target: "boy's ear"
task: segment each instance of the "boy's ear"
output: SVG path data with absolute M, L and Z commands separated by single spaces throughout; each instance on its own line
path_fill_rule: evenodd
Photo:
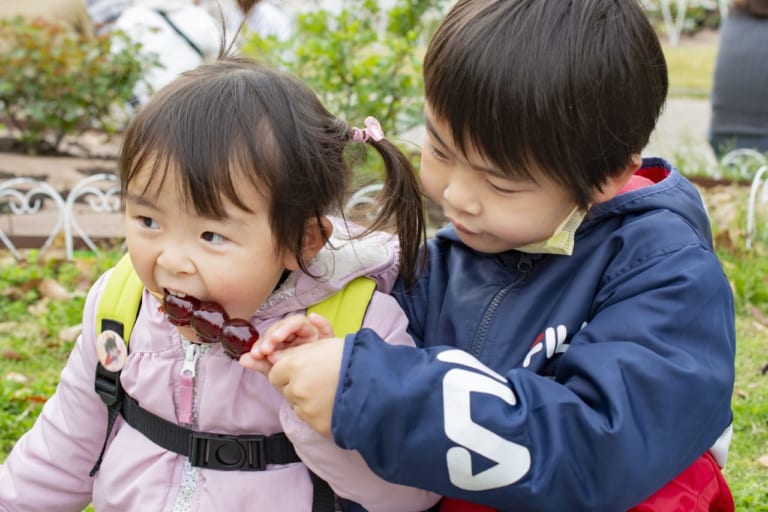
M 609 200 L 618 194 L 627 183 L 632 175 L 639 169 L 642 164 L 642 159 L 640 154 L 633 154 L 629 164 L 617 174 L 610 176 L 602 186 L 602 190 L 596 190 L 593 200 L 594 203 L 601 203 Z
M 307 220 L 302 243 L 302 260 L 306 263 L 310 262 L 325 244 L 327 239 L 331 236 L 333 229 L 333 225 L 327 217 L 321 217 L 320 221 L 314 218 Z M 293 253 L 286 253 L 284 257 L 284 265 L 286 269 L 293 271 L 299 269 L 299 263 Z

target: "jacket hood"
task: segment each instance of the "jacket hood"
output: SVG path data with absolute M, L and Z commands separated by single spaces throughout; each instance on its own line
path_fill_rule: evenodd
M 652 182 L 652 184 L 627 192 L 621 193 L 610 200 L 603 203 L 593 205 L 578 231 L 576 243 L 578 244 L 578 233 L 594 224 L 615 216 L 638 215 L 657 210 L 671 211 L 684 219 L 698 234 L 708 247 L 712 248 L 712 233 L 707 213 L 698 190 L 667 161 L 660 158 L 644 158 L 642 167 L 634 174 Z M 436 237 L 458 242 L 460 241 L 452 225 L 448 225 L 437 232 Z
M 259 309 L 254 316 L 261 319 L 278 316 L 304 309 L 329 297 L 344 288 L 349 281 L 361 276 L 366 276 L 375 280 L 379 291 L 388 293 L 397 276 L 399 265 L 399 243 L 394 235 L 383 232 L 372 232 L 363 237 L 353 238 L 364 230 L 361 227 L 336 218 L 329 217 L 334 226 L 332 234 L 328 242 L 315 257 L 309 266 L 310 275 L 299 270 L 292 272 Z
M 645 158 L 641 167 L 635 174 L 650 180 L 654 184 L 620 194 L 609 201 L 593 206 L 583 227 L 588 226 L 590 222 L 598 222 L 606 217 L 643 214 L 656 210 L 664 210 L 669 211 L 683 218 L 699 235 L 708 247 L 712 248 L 712 234 L 708 216 L 700 194 L 690 181 L 685 178 L 668 162 L 660 158 Z

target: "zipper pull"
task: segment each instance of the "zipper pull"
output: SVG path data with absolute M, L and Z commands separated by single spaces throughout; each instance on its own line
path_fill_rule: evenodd
M 187 376 L 193 379 L 196 375 L 196 364 L 200 354 L 200 344 L 189 342 L 184 348 L 184 360 L 181 371 L 181 376 L 183 377 Z
M 201 353 L 200 344 L 189 342 L 185 342 L 184 351 L 184 360 L 181 371 L 181 378 L 178 411 L 179 422 L 183 424 L 191 424 L 194 398 L 194 388 L 197 362 Z

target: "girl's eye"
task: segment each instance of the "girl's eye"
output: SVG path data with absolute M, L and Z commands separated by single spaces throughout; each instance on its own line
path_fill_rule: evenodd
M 143 227 L 150 229 L 158 229 L 159 225 L 153 218 L 144 216 L 138 216 L 138 220 Z
M 211 243 L 218 244 L 225 242 L 227 239 L 223 236 L 213 232 L 207 231 L 201 234 L 201 238 L 206 241 Z

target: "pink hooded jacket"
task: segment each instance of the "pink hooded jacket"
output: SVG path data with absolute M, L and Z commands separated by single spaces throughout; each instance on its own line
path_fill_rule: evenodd
M 34 427 L 19 440 L 0 471 L 0 511 L 79 511 L 92 501 L 96 511 L 259 511 L 310 512 L 313 488 L 305 464 L 270 465 L 266 471 L 223 471 L 192 467 L 186 457 L 162 449 L 118 417 L 99 472 L 92 479 L 88 474 L 99 454 L 106 430 L 106 407 L 94 391 L 94 374 L 97 362 L 94 308 L 105 281 L 103 275 L 88 294 L 83 317 L 83 331 L 62 373 L 58 390 L 46 403 Z M 201 431 L 234 434 L 271 434 L 283 431 L 291 440 L 301 458 L 341 496 L 357 502 L 372 511 L 422 511 L 439 500 L 433 493 L 385 482 L 373 474 L 356 451 L 343 450 L 299 420 L 263 375 L 244 369 L 217 344 L 203 347 L 197 361 L 192 403 L 185 408 L 179 380 L 187 342 L 182 339 L 160 310 L 158 300 L 145 290 L 139 314 L 129 343 L 130 354 L 120 377 L 126 393 L 140 401 L 142 407 L 169 421 L 180 424 L 180 417 L 191 412 L 191 428 Z M 251 319 L 260 333 L 280 317 L 304 311 L 306 307 L 334 293 L 359 274 L 372 276 L 387 292 L 397 273 L 397 244 L 389 235 L 377 234 L 360 241 L 332 240 L 333 249 L 324 248 L 312 263 L 311 272 L 325 276 L 320 281 L 294 271 Z M 406 332 L 407 319 L 392 297 L 376 291 L 363 322 L 392 344 L 412 344 Z

